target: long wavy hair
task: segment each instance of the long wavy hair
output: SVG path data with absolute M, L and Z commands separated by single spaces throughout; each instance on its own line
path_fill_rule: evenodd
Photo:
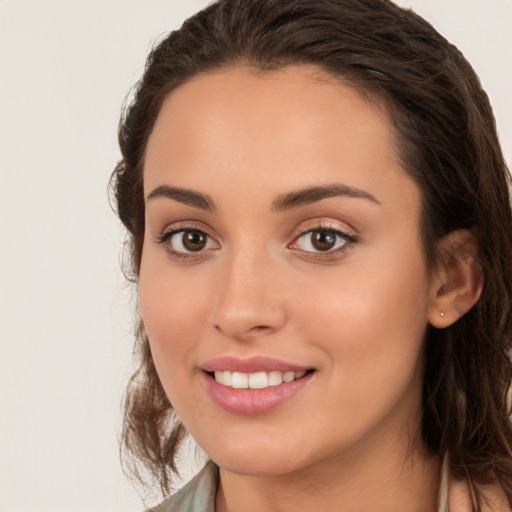
M 512 333 L 512 225 L 510 201 L 510 176 L 499 145 L 494 117 L 487 97 L 476 74 L 462 54 L 421 17 L 386 0 L 219 0 L 197 13 L 159 43 L 149 55 L 145 71 L 123 113 L 118 133 L 122 156 L 111 179 L 112 195 L 120 218 L 128 232 L 130 266 L 129 278 L 138 283 L 144 232 L 143 164 L 146 145 L 163 101 L 172 91 L 197 75 L 236 66 L 248 66 L 258 70 L 277 70 L 289 65 L 315 65 L 344 80 L 373 101 L 385 105 L 397 139 L 397 153 L 404 169 L 416 182 L 422 193 L 421 233 L 425 260 L 432 269 L 440 258 L 438 242 L 449 233 L 460 228 L 472 230 L 479 243 L 478 258 L 485 281 L 480 301 L 463 317 L 447 329 L 428 328 L 426 336 L 421 437 L 426 446 L 441 457 L 448 453 L 453 476 L 467 479 L 475 497 L 475 511 L 481 508 L 477 485 L 498 481 L 512 504 L 512 435 L 509 393 L 512 375 L 511 355 Z M 177 452 L 186 433 L 163 390 L 153 362 L 146 333 L 139 314 L 135 345 L 137 367 L 125 394 L 121 449 L 125 467 L 140 480 L 157 481 L 164 495 L 170 493 Z

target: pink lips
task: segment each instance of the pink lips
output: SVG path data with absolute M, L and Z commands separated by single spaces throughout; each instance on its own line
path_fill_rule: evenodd
M 309 370 L 307 367 L 292 364 L 273 358 L 265 356 L 258 356 L 246 359 L 241 359 L 230 356 L 225 356 L 212 359 L 201 365 L 201 369 L 207 372 L 221 371 L 225 371 L 249 373 L 253 373 L 261 371 L 279 371 L 284 373 L 289 371 L 298 372 Z
M 225 356 L 213 359 L 201 365 L 203 380 L 207 391 L 213 401 L 225 411 L 235 414 L 252 415 L 270 412 L 291 400 L 307 386 L 315 372 L 309 372 L 302 377 L 293 381 L 261 389 L 236 389 L 216 382 L 211 373 L 217 371 L 223 371 L 240 372 L 249 374 L 263 371 L 296 372 L 294 373 L 304 372 L 309 369 L 303 366 L 292 364 L 272 358 L 260 356 L 247 359 L 241 359 L 229 356 Z

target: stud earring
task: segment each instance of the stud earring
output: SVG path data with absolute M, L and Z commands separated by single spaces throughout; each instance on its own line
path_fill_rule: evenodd
M 442 310 L 440 313 L 440 315 L 443 319 L 445 315 L 445 314 Z

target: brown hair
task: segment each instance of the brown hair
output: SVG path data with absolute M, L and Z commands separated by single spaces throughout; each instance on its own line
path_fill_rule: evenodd
M 426 339 L 426 357 L 423 397 L 422 439 L 431 451 L 442 456 L 448 451 L 453 475 L 466 478 L 477 497 L 476 485 L 498 480 L 512 504 L 512 431 L 508 396 L 512 375 L 510 356 L 512 333 L 512 224 L 509 193 L 510 177 L 500 149 L 492 110 L 476 74 L 460 52 L 414 12 L 400 8 L 388 0 L 219 0 L 187 20 L 180 29 L 172 32 L 150 53 L 144 74 L 120 122 L 119 136 L 122 158 L 111 177 L 118 214 L 129 232 L 131 269 L 135 283 L 139 273 L 144 231 L 143 167 L 145 148 L 161 106 L 168 94 L 197 74 L 243 64 L 258 70 L 275 70 L 291 64 L 314 64 L 385 104 L 397 135 L 399 154 L 403 168 L 412 176 L 422 191 L 422 233 L 425 259 L 432 267 L 439 258 L 438 241 L 455 229 L 471 229 L 479 241 L 478 257 L 485 281 L 481 298 L 474 308 L 451 327 L 439 331 L 429 326 Z M 123 454 L 132 456 L 134 475 L 143 478 L 136 468 L 146 468 L 159 483 L 164 494 L 169 492 L 177 448 L 186 434 L 164 392 L 156 372 L 143 325 L 139 321 L 135 350 L 139 363 L 126 392 L 122 441 Z

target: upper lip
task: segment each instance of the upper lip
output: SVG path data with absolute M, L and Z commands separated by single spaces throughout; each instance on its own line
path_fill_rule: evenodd
M 202 370 L 207 372 L 224 371 L 247 373 L 249 374 L 264 371 L 278 371 L 283 373 L 288 372 L 299 372 L 306 371 L 312 368 L 291 363 L 271 357 L 265 356 L 255 356 L 244 359 L 232 356 L 221 356 L 209 360 L 199 366 Z

